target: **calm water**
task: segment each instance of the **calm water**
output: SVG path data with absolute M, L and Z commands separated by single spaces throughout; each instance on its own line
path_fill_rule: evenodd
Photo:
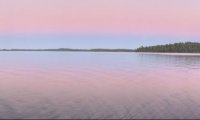
M 50 52 L 0 52 L 0 118 L 144 118 L 200 118 L 200 56 L 170 55 L 142 54 L 134 53 L 96 53 Z

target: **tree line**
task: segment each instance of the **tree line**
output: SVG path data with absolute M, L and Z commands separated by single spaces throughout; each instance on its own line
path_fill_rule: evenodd
M 163 52 L 178 53 L 200 53 L 200 43 L 194 42 L 184 42 L 186 43 L 181 42 L 181 43 L 168 44 L 164 45 L 158 45 L 154 46 L 144 47 L 143 46 L 135 50 L 137 52 Z

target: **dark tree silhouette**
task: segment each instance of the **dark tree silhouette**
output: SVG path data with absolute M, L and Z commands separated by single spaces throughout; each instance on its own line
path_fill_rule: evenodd
M 194 42 L 186 42 L 184 43 L 177 43 L 173 44 L 159 45 L 154 46 L 144 47 L 143 46 L 137 49 L 136 48 L 136 52 L 162 52 L 177 53 L 200 53 L 200 43 Z

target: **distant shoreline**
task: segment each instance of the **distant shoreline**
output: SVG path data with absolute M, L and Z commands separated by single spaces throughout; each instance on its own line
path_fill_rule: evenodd
M 200 43 L 190 42 L 186 42 L 184 43 L 176 43 L 172 44 L 160 45 L 144 47 L 143 46 L 136 49 L 128 49 L 120 48 L 114 49 L 102 48 L 86 49 L 82 49 L 64 48 L 46 49 L 0 49 L 0 51 L 12 52 L 13 51 L 17 52 L 18 51 L 44 51 L 61 52 L 130 52 L 148 54 L 171 54 L 169 55 L 176 54 L 182 55 L 181 54 L 187 55 L 185 54 L 199 55 L 200 53 Z
M 131 49 L 67 49 L 69 48 L 65 49 L 64 48 L 62 49 L 0 49 L 0 51 L 11 52 L 15 52 L 20 51 L 18 52 L 23 51 L 21 52 L 26 51 L 35 51 L 37 52 L 42 51 L 46 52 L 45 51 L 49 52 L 47 51 L 58 52 L 135 52 L 135 50 Z
M 186 56 L 200 56 L 200 53 L 193 53 L 173 52 L 174 53 L 170 52 L 139 52 L 132 49 L 68 49 L 64 50 L 56 49 L 3 49 L 5 50 L 0 49 L 0 52 L 95 52 L 99 53 L 104 52 L 121 53 L 119 52 L 128 53 L 136 53 L 142 55 L 142 54 L 147 55 L 171 55 Z

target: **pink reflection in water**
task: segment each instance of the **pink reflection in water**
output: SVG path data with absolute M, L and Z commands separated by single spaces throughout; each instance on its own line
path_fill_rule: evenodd
M 170 69 L 163 67 L 156 67 L 152 69 L 145 68 L 141 69 L 130 66 L 123 67 L 123 66 L 110 70 L 111 66 L 101 67 L 83 66 L 79 68 L 74 64 L 70 67 L 54 66 L 48 68 L 44 66 L 31 67 L 21 63 L 19 67 L 13 66 L 3 66 L 0 73 L 0 116 L 3 118 L 144 118 L 200 118 L 200 101 L 200 74 L 199 76 L 200 69 L 191 69 L 189 68 L 185 69 L 172 66 Z

